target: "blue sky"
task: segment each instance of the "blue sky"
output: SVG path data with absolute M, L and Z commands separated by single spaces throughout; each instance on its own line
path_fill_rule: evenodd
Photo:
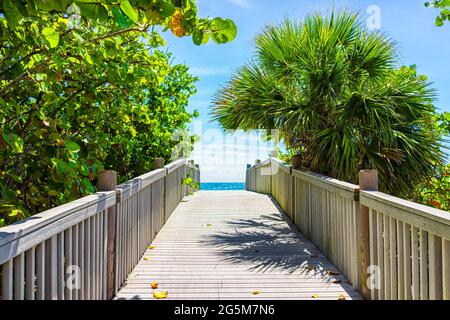
M 370 6 L 378 6 L 381 11 L 381 29 L 397 42 L 400 53 L 398 65 L 407 65 L 416 64 L 419 72 L 429 77 L 438 93 L 439 98 L 435 104 L 441 111 L 450 111 L 450 24 L 440 28 L 435 27 L 434 21 L 438 11 L 432 8 L 425 8 L 423 4 L 426 0 L 373 0 L 369 1 L 357 0 L 339 1 L 311 0 L 198 0 L 199 16 L 219 16 L 233 19 L 238 27 L 238 36 L 234 42 L 223 45 L 218 45 L 212 42 L 197 48 L 190 38 L 176 39 L 170 34 L 165 35 L 169 51 L 174 52 L 175 62 L 188 65 L 192 73 L 200 77 L 197 94 L 191 98 L 189 108 L 200 110 L 200 120 L 191 125 L 191 131 L 202 135 L 202 142 L 198 145 L 192 157 L 200 164 L 202 172 L 202 182 L 236 182 L 245 180 L 245 164 L 252 162 L 257 158 L 266 159 L 272 146 L 262 143 L 256 134 L 246 135 L 239 133 L 232 135 L 223 135 L 218 125 L 210 121 L 209 116 L 212 97 L 221 84 L 225 83 L 234 70 L 253 57 L 253 37 L 268 24 L 277 24 L 287 16 L 294 19 L 302 19 L 307 13 L 320 11 L 325 12 L 333 8 L 339 9 L 343 8 L 360 12 L 363 18 L 368 17 L 367 10 Z

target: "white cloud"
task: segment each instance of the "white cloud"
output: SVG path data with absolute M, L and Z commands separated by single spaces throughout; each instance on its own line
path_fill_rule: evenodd
M 251 0 L 227 0 L 233 4 L 242 8 L 246 8 L 246 9 L 251 7 Z
M 234 134 L 227 134 L 217 129 L 208 129 L 203 132 L 200 128 L 198 134 L 202 133 L 200 142 L 196 145 L 191 158 L 200 165 L 202 182 L 241 182 L 245 180 L 246 165 L 254 163 L 256 159 L 265 160 L 269 155 L 273 147 L 271 143 L 264 142 L 260 139 L 260 135 L 256 133 L 248 133 L 238 132 Z

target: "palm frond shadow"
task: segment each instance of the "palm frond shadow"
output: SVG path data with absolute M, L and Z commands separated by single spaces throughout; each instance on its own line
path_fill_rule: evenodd
M 207 246 L 212 246 L 220 249 L 219 251 L 224 257 L 224 262 L 230 262 L 238 264 L 243 264 L 252 263 L 248 270 L 259 272 L 277 271 L 276 270 L 293 272 L 310 276 L 322 275 L 323 277 L 330 278 L 325 271 L 334 267 L 330 264 L 324 262 L 324 256 L 300 233 L 286 219 L 282 214 L 263 215 L 258 218 L 244 218 L 230 221 L 226 224 L 233 227 L 235 231 L 229 232 L 221 232 L 205 235 L 201 243 Z

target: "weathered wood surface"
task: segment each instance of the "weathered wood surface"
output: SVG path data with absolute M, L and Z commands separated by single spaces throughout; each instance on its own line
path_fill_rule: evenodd
M 186 197 L 171 216 L 141 260 L 128 277 L 126 282 L 117 295 L 115 299 L 154 299 L 153 292 L 168 291 L 168 299 L 337 299 L 342 294 L 348 299 L 361 299 L 359 295 L 341 274 L 331 276 L 327 271 L 337 271 L 321 252 L 302 235 L 288 220 L 268 196 L 245 191 L 233 191 L 229 192 L 199 192 L 192 196 Z M 159 286 L 156 290 L 151 288 L 151 282 L 157 282 Z

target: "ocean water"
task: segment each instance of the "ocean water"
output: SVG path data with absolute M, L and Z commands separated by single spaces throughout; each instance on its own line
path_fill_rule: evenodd
M 220 190 L 245 190 L 245 183 L 236 182 L 234 183 L 219 183 L 216 182 L 212 183 L 201 183 L 201 187 L 200 185 L 201 190 L 205 191 Z

